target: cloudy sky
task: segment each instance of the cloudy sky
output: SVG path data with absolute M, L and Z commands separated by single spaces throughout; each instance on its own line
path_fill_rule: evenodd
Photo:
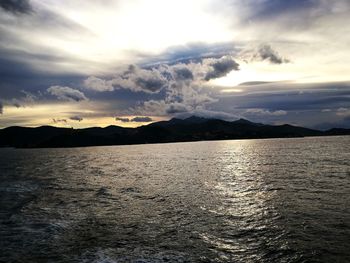
M 83 127 L 116 125 L 132 127 L 175 117 L 183 118 L 192 115 L 230 120 L 244 118 L 257 122 L 276 124 L 287 123 L 321 129 L 332 127 L 350 127 L 350 0 L 122 0 L 0 0 L 0 128 L 15 125 L 28 126 L 51 125 L 69 127 Z

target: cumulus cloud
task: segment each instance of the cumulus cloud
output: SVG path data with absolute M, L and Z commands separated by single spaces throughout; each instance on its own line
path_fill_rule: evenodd
M 29 0 L 1 0 L 0 2 L 0 6 L 3 10 L 16 14 L 20 14 L 29 13 L 33 10 L 31 5 L 30 4 Z
M 239 64 L 235 62 L 232 58 L 224 57 L 223 58 L 209 65 L 212 67 L 212 70 L 206 73 L 205 80 L 207 80 L 219 78 L 225 76 L 230 72 L 233 70 L 239 70 Z
M 165 76 L 163 76 L 161 72 L 155 68 L 148 69 L 144 69 L 134 65 L 130 65 L 126 71 L 119 73 L 114 77 L 112 79 L 106 80 L 92 76 L 85 80 L 84 83 L 85 87 L 89 89 L 102 92 L 105 91 L 112 91 L 116 89 L 128 89 L 135 92 L 156 93 L 160 91 L 167 83 Z
M 98 78 L 94 76 L 91 76 L 84 81 L 84 86 L 88 89 L 102 92 L 107 91 L 111 91 L 119 89 L 127 89 L 136 92 L 142 92 L 151 94 L 158 93 L 164 89 L 170 90 L 174 86 L 174 82 L 180 83 L 195 84 L 212 79 L 223 77 L 233 70 L 239 70 L 239 64 L 234 61 L 230 56 L 223 56 L 219 58 L 214 57 L 202 58 L 185 63 L 181 62 L 173 64 L 164 64 L 156 65 L 144 68 L 135 65 L 131 65 L 125 70 L 117 73 L 114 77 L 107 79 Z
M 113 79 L 112 82 L 115 87 L 120 89 L 125 88 L 123 89 L 128 89 L 135 92 L 139 92 L 141 91 L 147 93 L 158 93 L 167 84 L 167 80 L 165 76 L 156 68 L 144 69 L 134 65 L 130 65 L 128 69 L 124 72 Z
M 75 121 L 81 122 L 83 119 L 81 116 L 79 116 L 75 115 L 77 116 L 72 116 L 68 119 Z
M 74 101 L 78 102 L 80 101 L 84 101 L 88 100 L 84 93 L 80 91 L 69 87 L 57 86 L 52 86 L 46 90 L 52 95 L 56 97 L 60 100 L 70 101 Z
M 133 113 L 151 115 L 176 115 L 194 111 L 199 109 L 203 109 L 208 105 L 212 103 L 217 102 L 217 98 L 213 97 L 205 86 L 208 80 L 225 75 L 232 70 L 238 70 L 238 64 L 231 58 L 227 56 L 223 56 L 219 58 L 206 58 L 197 60 L 194 62 L 190 60 L 187 64 L 180 62 L 172 65 L 162 64 L 152 69 L 157 71 L 166 78 L 166 84 L 164 88 L 165 95 L 162 99 L 156 100 L 153 99 L 143 102 L 135 108 Z
M 90 77 L 83 81 L 86 88 L 97 91 L 113 91 L 114 89 L 112 81 L 105 80 L 92 76 L 90 76 Z
M 160 116 L 175 115 L 189 113 L 205 109 L 207 105 L 218 101 L 217 98 L 212 97 L 205 84 L 208 80 L 221 77 L 233 70 L 239 70 L 239 65 L 233 60 L 231 56 L 225 55 L 224 56 L 200 58 L 195 60 L 190 60 L 185 63 L 181 61 L 171 64 L 159 64 L 143 68 L 131 64 L 127 69 L 121 71 L 114 76 L 107 79 L 92 77 L 87 78 L 84 83 L 86 88 L 101 92 L 122 89 L 126 89 L 135 92 L 140 92 L 157 95 L 157 99 L 152 98 L 148 100 L 141 101 L 135 106 L 121 112 L 124 115 L 145 115 Z M 136 118 L 132 119 L 123 117 L 116 117 L 116 121 L 125 122 L 149 122 L 153 119 L 143 118 Z

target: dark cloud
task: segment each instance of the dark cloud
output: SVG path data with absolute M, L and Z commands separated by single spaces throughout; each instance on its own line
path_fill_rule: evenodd
M 130 119 L 129 118 L 119 117 L 114 118 L 117 120 L 115 121 L 126 122 L 124 123 L 129 122 L 130 122 Z
M 261 61 L 266 61 L 275 64 L 290 63 L 289 59 L 283 57 L 275 50 L 269 45 L 267 44 L 263 44 L 255 48 L 248 48 L 241 51 L 239 55 L 241 59 L 242 59 L 246 62 Z M 249 83 L 255 83 L 253 82 L 255 81 L 251 82 Z
M 13 99 L 12 104 L 14 106 L 17 108 L 23 107 L 22 106 L 22 105 L 17 99 Z
M 3 105 L 1 101 L 0 102 L 0 114 L 3 114 Z
M 267 60 L 272 63 L 275 64 L 289 63 L 289 60 L 282 57 L 274 50 L 268 45 L 263 45 L 259 47 L 257 54 L 255 54 L 255 57 L 262 60 Z
M 27 14 L 32 12 L 33 10 L 31 5 L 30 4 L 29 0 L 1 0 L 0 2 L 0 6 L 3 10 L 16 14 Z
M 254 21 L 267 20 L 272 18 L 270 17 L 274 17 L 289 13 L 294 13 L 299 11 L 304 12 L 311 10 L 319 5 L 320 1 L 316 0 L 268 0 L 260 1 L 252 0 L 244 1 L 243 5 L 246 9 L 250 11 L 248 16 L 245 21 Z
M 209 81 L 207 80 L 218 78 L 225 76 L 230 72 L 233 70 L 239 70 L 239 64 L 234 61 L 233 59 L 224 57 L 223 58 L 211 64 L 211 66 L 213 69 L 206 74 L 205 79 L 205 80 Z
M 132 118 L 120 117 L 115 117 L 116 121 L 125 122 L 123 123 L 134 122 L 149 122 L 153 121 L 153 119 L 149 117 L 136 117 Z
M 60 100 L 71 101 L 77 101 L 77 102 L 81 101 L 88 100 L 86 96 L 81 91 L 68 87 L 56 86 L 52 86 L 46 90 L 52 95 L 56 97 Z
M 336 127 L 335 123 L 340 127 L 347 127 L 342 120 L 350 115 L 350 88 L 349 83 L 333 83 L 328 83 L 299 84 L 289 83 L 269 83 L 256 86 L 246 86 L 242 88 L 242 92 L 235 93 L 213 94 L 213 98 L 218 98 L 218 101 L 210 104 L 206 109 L 214 111 L 220 111 L 239 115 L 252 121 L 256 122 L 276 124 L 286 123 L 313 128 L 321 128 L 317 125 L 321 123 L 323 128 L 327 128 Z
M 53 118 L 52 120 L 55 124 L 60 123 L 67 123 L 67 120 L 65 119 L 59 119 Z
M 153 119 L 149 117 L 135 117 L 131 119 L 131 122 L 149 122 L 153 121 Z
M 159 78 L 155 76 L 145 77 L 147 78 L 140 77 L 136 78 L 135 83 L 141 90 L 147 91 L 152 93 L 157 92 L 163 88 L 165 86 L 166 82 L 163 78 Z
M 39 90 L 44 94 L 48 87 L 55 85 L 64 86 L 71 83 L 79 83 L 83 77 L 79 74 L 64 73 L 60 74 L 56 73 L 44 72 L 30 65 L 29 61 L 35 60 L 37 64 L 46 64 L 46 67 L 55 61 L 62 62 L 62 58 L 54 55 L 37 55 L 29 53 L 29 51 L 11 50 L 5 50 L 0 44 L 0 98 L 8 100 L 14 98 L 21 99 L 23 96 L 23 90 L 36 95 Z M 5 41 L 6 35 L 2 35 L 3 32 L 0 27 L 1 42 Z M 5 47 L 11 47 L 12 44 L 5 42 Z
M 184 68 L 178 68 L 174 69 L 175 75 L 175 79 L 178 80 L 193 80 L 194 77 L 192 72 L 187 68 L 183 67 Z
M 73 116 L 69 118 L 71 120 L 80 122 L 84 119 L 80 116 L 76 116 L 78 115 L 74 116 Z
M 325 108 L 333 109 L 350 105 L 350 97 L 339 95 L 335 92 L 327 91 L 322 92 L 319 91 L 315 92 L 306 92 L 302 93 L 296 92 L 277 92 L 279 93 L 271 92 L 265 92 L 253 94 L 247 94 L 223 97 L 214 105 L 222 110 L 229 110 L 234 105 L 235 109 L 240 109 L 244 110 L 253 108 L 266 109 L 272 111 L 284 110 L 287 111 L 298 111 L 321 110 Z M 348 96 L 350 95 L 350 91 L 348 91 Z
M 23 90 L 21 90 L 21 93 L 25 95 L 24 96 L 17 98 L 13 98 L 10 100 L 8 100 L 8 104 L 10 104 L 16 107 L 16 108 L 25 107 L 30 105 L 34 105 L 37 100 L 39 100 L 39 97 L 43 95 L 39 92 L 37 92 L 37 95 L 34 94 L 30 92 Z

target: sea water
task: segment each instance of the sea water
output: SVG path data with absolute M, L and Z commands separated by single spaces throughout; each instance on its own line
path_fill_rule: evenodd
M 0 149 L 0 262 L 221 262 L 350 262 L 350 136 L 282 139 L 221 141 L 57 149 Z

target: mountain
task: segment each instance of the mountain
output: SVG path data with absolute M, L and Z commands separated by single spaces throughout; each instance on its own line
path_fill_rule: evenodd
M 180 119 L 174 118 L 168 121 L 163 121 L 154 123 L 136 128 L 125 128 L 117 126 L 109 126 L 104 128 L 96 127 L 82 129 L 60 128 L 49 126 L 43 126 L 35 128 L 19 127 L 10 127 L 0 130 L 0 147 L 36 148 L 45 147 L 77 147 L 107 145 L 117 145 L 155 143 L 178 142 L 206 140 L 245 139 L 270 138 L 304 137 L 307 136 L 319 136 L 350 135 L 350 129 L 344 129 L 336 128 L 325 131 L 321 131 L 289 125 L 268 125 L 251 122 L 245 119 L 241 119 L 231 122 L 215 119 L 209 119 L 193 116 L 186 119 Z

